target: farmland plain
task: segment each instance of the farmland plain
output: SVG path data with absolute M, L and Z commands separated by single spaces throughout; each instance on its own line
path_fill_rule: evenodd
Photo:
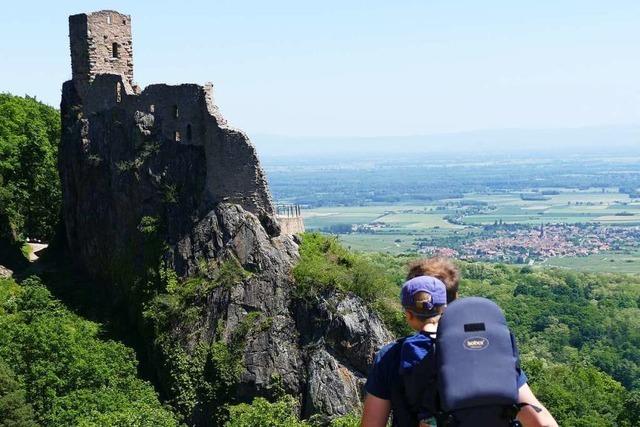
M 540 155 L 533 152 L 523 156 L 497 155 L 438 155 L 431 153 L 377 157 L 364 154 L 312 159 L 281 159 L 265 165 L 275 199 L 280 203 L 301 205 L 306 229 L 337 235 L 347 245 L 356 250 L 422 254 L 447 253 L 451 256 L 497 262 L 553 265 L 584 270 L 637 272 L 640 261 L 640 151 L 620 156 L 604 154 L 573 153 Z
M 394 254 L 415 252 L 419 250 L 418 242 L 423 239 L 454 242 L 471 239 L 487 226 L 498 224 L 537 227 L 555 224 L 598 224 L 604 227 L 640 227 L 640 201 L 612 188 L 591 188 L 582 190 L 565 188 L 551 191 L 546 196 L 539 191 L 487 193 L 469 193 L 460 198 L 431 201 L 424 203 L 375 204 L 367 206 L 336 206 L 305 209 L 303 213 L 306 229 L 337 234 L 344 244 L 355 250 L 385 252 Z M 621 250 L 576 257 L 553 257 L 541 262 L 545 265 L 587 271 L 640 273 L 640 251 Z
M 416 203 L 400 204 L 382 204 L 366 206 L 339 206 L 305 209 L 303 213 L 307 229 L 316 230 L 340 224 L 367 224 L 373 222 L 381 222 L 406 231 L 418 231 L 439 228 L 463 229 L 460 225 L 449 223 L 444 217 L 456 212 L 456 206 L 467 202 L 486 204 L 489 209 L 484 212 L 464 216 L 463 221 L 464 225 L 479 225 L 490 224 L 501 220 L 507 223 L 523 224 L 596 222 L 606 224 L 640 225 L 640 201 L 632 199 L 626 195 L 608 188 L 606 192 L 590 190 L 567 190 L 557 195 L 547 196 L 547 200 L 523 200 L 520 192 L 501 194 L 468 194 L 458 199 L 447 199 L 422 205 Z

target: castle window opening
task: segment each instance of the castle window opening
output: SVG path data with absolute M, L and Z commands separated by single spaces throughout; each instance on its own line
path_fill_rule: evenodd
M 189 141 L 193 140 L 192 139 L 192 128 L 191 124 L 189 124 L 188 123 L 186 131 L 187 139 Z
M 122 98 L 122 93 L 121 95 L 122 90 L 121 83 L 119 82 L 117 82 L 116 87 L 116 102 L 119 103 L 121 102 Z
M 181 137 L 180 132 L 176 131 L 174 133 L 174 138 L 175 142 L 179 142 L 181 141 Z
M 179 109 L 177 105 L 174 105 L 173 108 L 173 116 L 174 118 L 178 118 L 179 116 Z
M 114 42 L 112 45 L 112 57 L 114 58 L 118 58 L 118 44 Z
M 111 22 L 111 17 L 109 14 L 107 17 L 107 24 L 111 24 L 112 20 Z

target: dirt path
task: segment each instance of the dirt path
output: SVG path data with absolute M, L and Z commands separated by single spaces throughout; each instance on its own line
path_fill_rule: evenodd
M 38 258 L 37 252 L 48 247 L 48 244 L 32 243 L 27 243 L 30 247 L 29 260 L 31 262 L 37 261 L 39 257 Z

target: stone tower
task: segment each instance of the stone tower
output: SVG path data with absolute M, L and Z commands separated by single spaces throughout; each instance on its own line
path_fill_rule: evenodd
M 128 93 L 133 85 L 133 54 L 130 16 L 109 10 L 104 10 L 87 14 L 86 13 L 69 16 L 69 30 L 72 70 L 72 78 L 81 96 L 85 94 L 89 84 L 100 74 L 112 74 L 121 76 Z

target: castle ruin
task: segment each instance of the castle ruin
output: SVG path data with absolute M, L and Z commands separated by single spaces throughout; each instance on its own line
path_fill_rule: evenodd
M 219 203 L 235 204 L 257 216 L 271 235 L 276 237 L 281 231 L 291 234 L 303 231 L 302 220 L 281 219 L 275 212 L 265 175 L 260 165 L 255 148 L 243 132 L 229 126 L 214 103 L 212 85 L 183 84 L 179 85 L 154 84 L 142 89 L 134 83 L 134 71 L 131 17 L 114 11 L 106 10 L 92 13 L 69 16 L 72 80 L 64 83 L 61 107 L 63 122 L 61 177 L 66 190 L 64 198 L 65 219 L 71 248 L 80 241 L 88 241 L 94 255 L 106 244 L 97 240 L 95 229 L 118 227 L 129 228 L 142 217 L 168 214 L 167 227 L 173 244 L 186 247 L 184 221 L 196 212 L 206 212 Z M 115 206 L 117 210 L 108 214 L 98 208 L 103 203 Z M 79 206 L 70 199 L 71 194 L 76 200 L 86 192 L 85 205 Z
M 260 167 L 254 147 L 243 132 L 229 127 L 213 102 L 213 87 L 210 83 L 205 85 L 187 84 L 173 86 L 162 84 L 153 84 L 142 90 L 134 83 L 134 66 L 130 16 L 121 14 L 115 11 L 105 10 L 92 13 L 74 15 L 69 17 L 69 29 L 72 70 L 72 82 L 77 96 L 81 99 L 85 117 L 115 109 L 122 110 L 128 122 L 134 124 L 131 135 L 132 140 L 140 142 L 152 134 L 164 143 L 203 147 L 207 159 L 206 178 L 206 195 L 215 201 L 227 201 L 239 204 L 253 213 L 273 215 L 274 211 L 263 171 Z
M 180 412 L 188 425 L 208 427 L 217 425 L 218 394 L 209 392 L 219 379 L 206 367 L 213 366 L 212 354 L 198 353 L 199 349 L 211 349 L 212 342 L 228 343 L 242 330 L 243 343 L 240 348 L 243 368 L 229 401 L 243 402 L 258 396 L 271 396 L 275 377 L 279 389 L 300 398 L 300 416 L 319 414 L 334 416 L 350 413 L 359 407 L 364 376 L 376 348 L 392 338 L 381 322 L 358 298 L 328 291 L 312 300 L 300 298 L 292 271 L 299 259 L 298 241 L 291 234 L 304 230 L 299 206 L 275 208 L 254 147 L 243 132 L 228 126 L 213 102 L 211 85 L 184 84 L 180 85 L 153 84 L 141 90 L 134 82 L 131 18 L 111 10 L 69 17 L 72 79 L 63 84 L 61 106 L 61 140 L 58 163 L 62 186 L 64 226 L 68 248 L 74 261 L 95 280 L 86 286 L 95 286 L 122 324 L 141 334 L 142 356 L 159 390 Z M 166 307 L 167 321 L 150 325 L 142 313 L 152 297 L 169 298 L 169 276 L 176 287 L 197 284 L 197 288 L 187 288 L 189 307 L 185 312 Z M 192 406 L 182 406 L 181 389 L 203 383 L 202 387 L 190 388 Z M 182 360 L 199 367 L 184 381 Z M 261 327 L 244 329 L 248 318 Z M 161 328 L 164 340 L 158 342 L 156 328 Z
M 276 215 L 283 234 L 297 234 L 305 231 L 305 229 L 300 205 L 278 205 L 276 208 Z

